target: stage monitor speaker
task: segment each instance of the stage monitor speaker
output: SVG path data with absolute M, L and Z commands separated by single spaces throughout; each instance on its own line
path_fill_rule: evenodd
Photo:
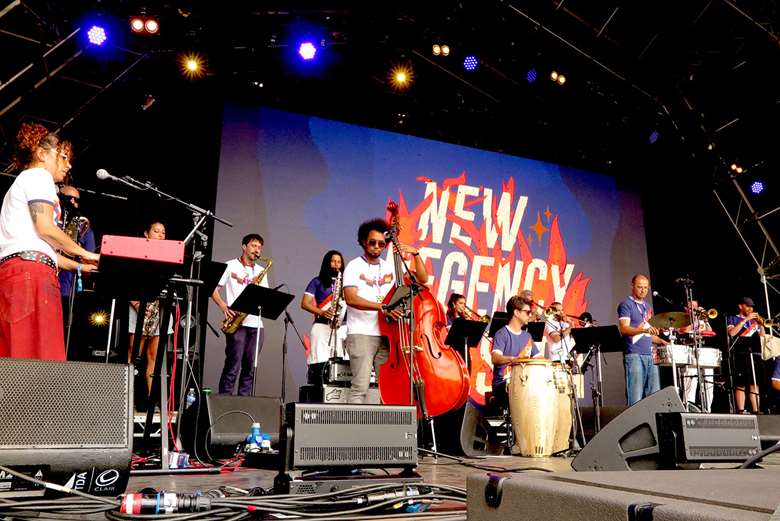
M 0 358 L 0 464 L 40 479 L 95 495 L 115 496 L 125 491 L 129 475 L 133 436 L 133 413 L 131 365 L 98 363 L 47 361 Z M 36 496 L 45 493 L 40 487 L 0 471 L 0 497 Z
M 272 445 L 278 444 L 281 408 L 279 398 L 223 395 L 202 393 L 200 403 L 188 407 L 182 420 L 182 435 L 185 449 L 200 459 L 211 457 L 216 459 L 234 456 L 238 444 L 244 441 L 248 435 L 253 422 L 260 422 L 263 434 L 270 434 Z M 197 446 L 197 451 L 193 445 Z
M 712 462 L 743 462 L 760 451 L 761 447 L 757 417 L 753 415 L 695 413 L 660 413 L 656 415 L 657 421 L 661 467 L 667 469 L 674 469 L 689 463 Z
M 287 470 L 341 467 L 357 468 L 400 467 L 414 467 L 417 463 L 417 412 L 415 406 L 377 405 L 320 404 L 288 403 L 286 410 L 285 425 L 282 432 L 281 447 L 286 453 Z
M 656 413 L 686 412 L 675 388 L 671 385 L 641 400 L 615 418 L 591 439 L 572 462 L 572 467 L 577 471 L 654 470 L 661 468 L 656 417 Z

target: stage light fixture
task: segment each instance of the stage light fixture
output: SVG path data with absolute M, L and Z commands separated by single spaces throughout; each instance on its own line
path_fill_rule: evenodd
M 761 194 L 764 190 L 765 187 L 763 182 L 759 180 L 757 180 L 752 183 L 750 188 L 752 193 L 756 195 Z
M 137 17 L 133 17 L 130 22 L 131 30 L 136 33 L 139 33 L 143 31 L 145 26 L 144 21 L 143 19 Z
M 316 57 L 317 49 L 315 45 L 310 41 L 305 41 L 300 44 L 298 48 L 298 53 L 303 60 L 308 61 L 312 60 Z
M 450 52 L 450 48 L 448 45 L 444 44 L 445 45 L 441 45 L 441 52 L 442 56 L 449 56 Z
M 105 310 L 100 310 L 94 312 L 90 314 L 88 319 L 90 324 L 95 327 L 103 327 L 107 325 L 109 320 L 109 315 Z
M 656 143 L 659 137 L 659 133 L 658 132 L 654 130 L 649 136 L 649 143 L 652 144 Z
M 567 80 L 565 75 L 561 74 L 558 74 L 557 83 L 562 86 L 563 85 L 564 85 Z
M 736 170 L 735 170 L 737 174 L 741 174 L 743 172 L 743 168 L 739 166 L 737 166 Z
M 550 75 L 550 79 L 555 82 L 557 82 L 558 78 L 558 72 L 554 70 L 553 70 Z
M 104 27 L 98 25 L 94 25 L 88 30 L 87 34 L 88 42 L 96 46 L 102 46 L 107 39 L 107 33 Z
M 157 20 L 152 18 L 150 18 L 146 20 L 145 25 L 146 32 L 150 34 L 156 34 L 159 30 L 159 24 Z
M 466 56 L 463 62 L 463 66 L 466 71 L 475 71 L 478 65 L 478 60 L 475 56 L 471 55 Z
M 204 60 L 199 54 L 192 54 L 182 55 L 179 59 L 182 73 L 189 79 L 196 79 L 202 77 L 205 73 Z
M 536 81 L 537 77 L 537 71 L 533 68 L 532 68 L 528 70 L 526 77 L 527 82 L 530 84 Z
M 408 89 L 414 81 L 414 72 L 412 66 L 409 64 L 399 64 L 391 67 L 389 74 L 389 81 L 390 85 L 394 90 L 401 91 Z
M 442 51 L 441 45 L 435 44 L 432 46 L 432 52 L 434 56 L 438 56 L 441 55 Z

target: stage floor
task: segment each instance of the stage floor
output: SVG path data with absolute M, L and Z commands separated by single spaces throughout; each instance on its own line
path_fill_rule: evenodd
M 193 492 L 198 489 L 205 490 L 225 485 L 246 489 L 259 487 L 271 488 L 276 471 L 239 468 L 233 471 L 227 471 L 220 474 L 184 475 L 132 475 L 128 487 L 128 491 L 137 491 L 147 486 L 160 490 L 184 492 Z M 456 486 L 465 488 L 467 476 L 472 473 L 484 473 L 489 471 L 468 466 L 440 457 L 436 459 L 427 456 L 419 461 L 418 472 L 428 482 L 443 485 Z M 519 469 L 534 468 L 543 470 L 528 470 L 532 472 L 571 472 L 571 458 L 556 457 L 552 458 L 529 458 L 510 456 L 479 459 L 463 458 L 466 463 L 494 468 L 493 472 L 499 472 L 499 467 L 516 473 Z

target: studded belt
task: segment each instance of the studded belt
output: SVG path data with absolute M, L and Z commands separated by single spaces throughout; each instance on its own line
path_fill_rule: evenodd
M 28 250 L 14 253 L 0 259 L 0 264 L 14 258 L 19 258 L 28 261 L 38 262 L 47 266 L 56 271 L 57 265 L 55 261 L 45 254 L 37 251 Z

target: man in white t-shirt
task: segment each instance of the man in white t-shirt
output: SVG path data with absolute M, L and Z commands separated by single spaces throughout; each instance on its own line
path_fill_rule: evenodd
M 262 349 L 264 338 L 262 319 L 256 315 L 247 315 L 234 334 L 225 334 L 226 339 L 225 360 L 219 383 L 219 394 L 233 394 L 238 376 L 238 396 L 250 396 L 253 390 L 255 355 L 259 334 L 259 348 Z M 242 253 L 241 257 L 227 261 L 227 267 L 212 295 L 213 299 L 223 312 L 225 318 L 232 318 L 237 314 L 230 307 L 246 286 L 252 283 L 266 267 L 255 264 L 261 254 L 264 243 L 263 238 L 257 234 L 248 234 L 242 240 Z M 268 287 L 268 279 L 265 275 L 259 284 L 264 287 Z M 221 287 L 225 288 L 226 300 L 222 299 L 218 291 Z
M 553 302 L 548 309 L 552 310 L 552 316 L 546 317 L 544 333 L 545 345 L 544 357 L 554 361 L 569 361 L 571 352 L 575 345 L 574 339 L 571 335 L 571 320 L 563 312 L 563 305 L 559 302 Z
M 352 375 L 349 403 L 364 403 L 370 380 L 372 368 L 377 368 L 388 360 L 389 346 L 386 337 L 381 336 L 379 322 L 388 316 L 396 320 L 402 316 L 398 308 L 391 311 L 384 310 L 382 304 L 385 297 L 395 284 L 394 265 L 381 257 L 387 243 L 384 234 L 388 229 L 386 222 L 381 219 L 374 219 L 361 224 L 358 230 L 358 242 L 365 253 L 347 264 L 343 277 L 343 292 L 348 307 L 347 314 L 347 336 L 345 344 L 349 356 Z M 427 282 L 427 273 L 418 251 L 411 246 L 401 246 L 403 254 L 414 258 L 413 267 L 418 282 L 423 283 Z

